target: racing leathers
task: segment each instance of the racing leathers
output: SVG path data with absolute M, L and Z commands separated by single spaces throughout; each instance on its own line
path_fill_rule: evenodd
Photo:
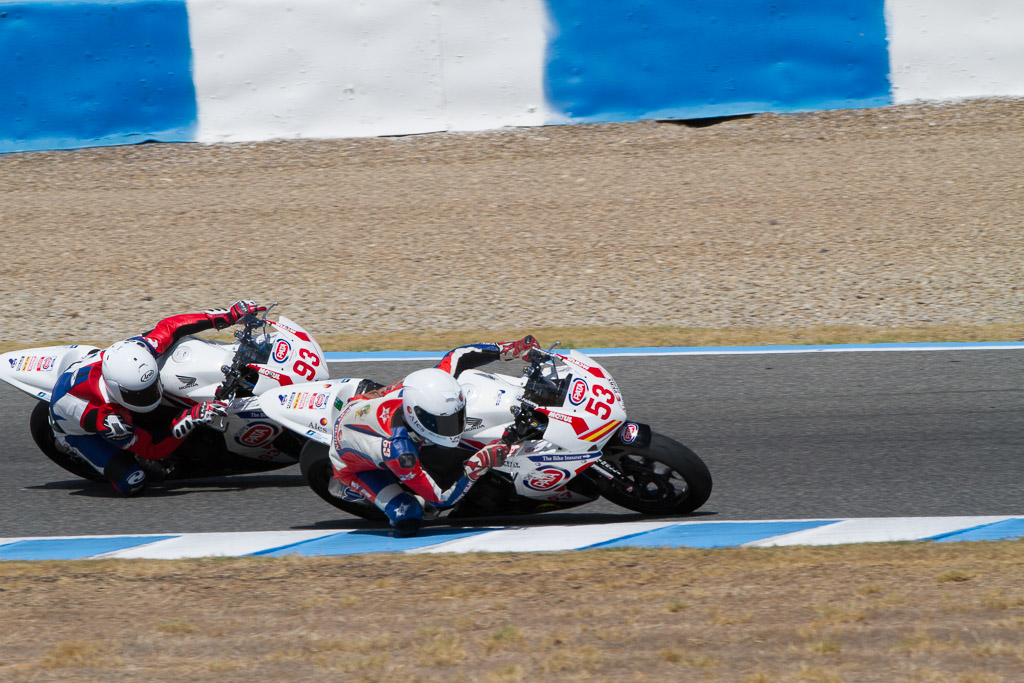
M 396 531 L 415 532 L 424 514 L 424 503 L 435 509 L 444 509 L 455 505 L 465 496 L 477 479 L 494 466 L 500 466 L 509 449 L 499 441 L 486 445 L 467 459 L 462 476 L 444 490 L 420 464 L 420 450 L 425 441 L 407 426 L 403 417 L 402 381 L 388 387 L 354 397 L 348 402 L 335 422 L 330 456 L 336 481 L 342 486 L 332 485 L 332 491 L 340 497 L 355 501 L 364 498 L 374 503 L 386 516 Z M 457 378 L 462 371 L 494 361 L 520 358 L 537 345 L 531 336 L 515 342 L 475 344 L 459 347 L 446 354 L 436 367 Z
M 150 474 L 160 474 L 162 469 L 151 464 L 169 456 L 185 439 L 196 425 L 210 421 L 216 415 L 223 414 L 223 404 L 216 402 L 199 403 L 186 409 L 167 424 L 153 431 L 134 424 L 133 411 L 114 401 L 103 377 L 102 362 L 104 351 L 98 351 L 69 366 L 59 377 L 53 390 L 50 406 L 50 421 L 58 447 L 78 454 L 110 482 L 121 495 L 133 495 L 141 492 L 147 484 L 147 469 Z M 158 361 L 181 337 L 214 328 L 223 329 L 237 322 L 242 315 L 258 310 L 249 302 L 240 302 L 228 310 L 213 310 L 202 313 L 176 315 L 162 320 L 150 331 L 127 341 L 140 342 Z

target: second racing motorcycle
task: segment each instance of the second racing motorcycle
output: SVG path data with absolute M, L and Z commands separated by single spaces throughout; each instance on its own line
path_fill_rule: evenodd
M 261 316 L 248 315 L 241 318 L 234 342 L 222 342 L 192 335 L 179 340 L 160 361 L 160 378 L 164 391 L 164 403 L 151 413 L 134 415 L 136 424 L 152 428 L 170 422 L 182 409 L 203 401 L 224 400 L 228 406 L 226 418 L 208 428 L 196 429 L 168 458 L 160 461 L 168 480 L 270 471 L 296 464 L 308 438 L 283 428 L 259 407 L 258 395 L 302 382 L 328 378 L 327 362 L 318 343 L 299 325 L 282 316 L 277 320 L 268 320 L 265 313 Z M 65 345 L 14 351 L 0 355 L 0 379 L 38 399 L 29 417 L 29 427 L 35 444 L 49 459 L 75 476 L 103 483 L 106 479 L 81 457 L 65 451 L 55 439 L 49 420 L 49 403 L 56 380 L 72 364 L 101 352 L 100 348 L 84 345 Z
M 486 473 L 460 502 L 444 512 L 449 518 L 525 514 L 570 508 L 603 498 L 628 509 L 651 515 L 680 515 L 695 511 L 707 501 L 712 489 L 712 476 L 702 459 L 685 445 L 627 417 L 623 396 L 613 376 L 591 357 L 579 351 L 554 352 L 532 349 L 528 364 L 519 377 L 472 369 L 457 376 L 467 399 L 467 426 L 458 450 L 425 445 L 421 450 L 421 465 L 445 488 L 457 479 L 469 454 L 497 438 L 514 447 L 505 464 Z M 324 500 L 347 513 L 369 519 L 385 519 L 377 507 L 335 480 L 328 455 L 336 421 L 353 396 L 380 385 L 362 378 L 343 378 L 279 388 L 262 394 L 258 403 L 268 416 L 309 440 L 301 454 L 301 469 L 309 486 Z

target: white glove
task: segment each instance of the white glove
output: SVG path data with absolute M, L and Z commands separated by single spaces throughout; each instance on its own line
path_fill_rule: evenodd
M 211 401 L 198 404 L 186 410 L 172 422 L 172 433 L 175 438 L 183 439 L 199 424 L 208 424 L 218 417 L 223 417 L 227 415 L 227 408 L 225 403 L 220 401 Z
M 474 482 L 482 476 L 493 467 L 501 467 L 510 452 L 510 448 L 500 440 L 496 440 L 480 449 L 465 462 L 464 469 L 467 477 Z
M 106 438 L 113 441 L 119 441 L 127 439 L 133 435 L 133 426 L 116 413 L 112 413 L 104 418 L 103 422 L 98 432 Z

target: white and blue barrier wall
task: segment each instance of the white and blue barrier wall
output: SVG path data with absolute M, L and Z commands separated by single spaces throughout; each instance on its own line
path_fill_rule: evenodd
M 709 117 L 769 111 L 783 112 L 879 106 L 903 102 L 985 96 L 1024 96 L 1024 3 L 1019 0 L 727 0 L 255 0 L 0 0 L 0 152 L 69 148 L 145 141 L 250 141 L 283 138 L 338 138 L 582 122 Z

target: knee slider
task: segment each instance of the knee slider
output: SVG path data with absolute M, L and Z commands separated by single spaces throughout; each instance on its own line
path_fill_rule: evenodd
M 124 496 L 132 496 L 137 495 L 143 491 L 147 484 L 147 477 L 145 471 L 140 467 L 131 454 L 125 451 L 121 451 L 113 456 L 104 468 L 103 474 L 120 494 Z

